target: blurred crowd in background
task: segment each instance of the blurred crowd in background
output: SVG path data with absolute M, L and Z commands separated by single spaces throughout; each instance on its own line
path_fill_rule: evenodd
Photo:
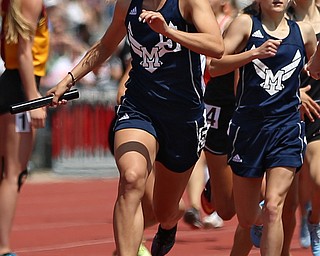
M 88 0 L 46 0 L 45 2 L 50 22 L 51 39 L 51 52 L 47 68 L 47 75 L 42 81 L 42 87 L 47 89 L 55 85 L 79 60 L 92 44 L 98 40 L 103 34 L 106 28 L 110 23 L 112 18 L 114 6 L 114 1 Z M 112 89 L 116 87 L 123 73 L 124 68 L 130 56 L 128 46 L 124 41 L 118 51 L 101 67 L 83 78 L 76 86 L 86 89 L 97 89 L 101 90 Z

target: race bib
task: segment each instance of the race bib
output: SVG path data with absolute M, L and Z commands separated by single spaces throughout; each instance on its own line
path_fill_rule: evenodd
M 15 128 L 16 132 L 20 133 L 25 132 L 30 132 L 31 130 L 31 120 L 29 112 L 25 112 L 21 113 L 15 114 Z

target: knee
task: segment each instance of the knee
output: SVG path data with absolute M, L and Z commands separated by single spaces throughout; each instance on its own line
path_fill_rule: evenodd
M 320 177 L 319 173 L 318 175 L 319 171 L 316 176 L 315 174 L 314 177 L 311 178 L 313 179 L 316 186 L 319 187 L 320 187 Z
M 5 182 L 4 181 L 11 186 L 16 186 L 17 188 L 17 192 L 21 192 L 20 191 L 27 178 L 28 174 L 28 170 L 26 169 L 22 171 L 17 175 L 17 174 L 12 175 L 14 174 L 2 172 L 1 177 L 1 182 Z
M 143 193 L 144 193 L 145 186 L 146 182 L 146 176 L 141 173 L 143 172 L 140 172 L 135 169 L 130 169 L 123 172 L 123 173 L 120 177 L 120 187 L 124 192 L 135 191 L 139 191 Z
M 276 222 L 282 218 L 282 208 L 279 207 L 277 203 L 269 202 L 265 205 L 263 216 L 267 219 L 266 220 L 267 222 L 272 223 Z
M 221 218 L 226 221 L 230 220 L 234 217 L 236 213 L 235 210 L 235 206 L 233 198 L 231 197 L 222 196 L 219 200 L 218 197 L 215 201 L 214 199 L 213 205 L 216 211 Z
M 0 174 L 0 180 L 1 184 L 5 179 L 5 182 L 11 186 L 17 186 L 17 192 L 20 192 L 22 186 L 25 182 L 28 175 L 28 171 L 27 168 L 19 172 L 15 171 L 20 169 L 22 167 L 18 164 L 9 164 L 8 161 L 5 161 L 5 157 L 1 155 L 0 167 L 1 165 Z

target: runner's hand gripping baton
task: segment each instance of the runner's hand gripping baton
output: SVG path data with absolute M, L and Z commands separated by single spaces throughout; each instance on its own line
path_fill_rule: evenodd
M 53 95 L 48 95 L 50 96 L 47 96 L 32 100 L 20 103 L 14 104 L 10 106 L 10 112 L 11 114 L 15 114 L 23 112 L 42 107 L 51 105 L 53 99 Z M 66 92 L 58 99 L 61 100 L 71 100 L 79 98 L 79 93 L 77 89 L 73 89 L 71 90 Z

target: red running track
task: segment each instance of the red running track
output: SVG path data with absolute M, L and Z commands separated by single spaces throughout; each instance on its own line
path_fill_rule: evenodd
M 117 179 L 68 179 L 40 180 L 32 178 L 24 185 L 18 205 L 16 217 L 12 234 L 12 248 L 21 256 L 111 256 L 114 249 L 114 243 L 112 227 L 112 212 L 117 189 Z M 181 221 L 178 226 L 177 241 L 169 256 L 224 256 L 229 255 L 234 231 L 236 226 L 236 218 L 225 223 L 223 228 L 212 230 L 193 230 Z M 310 249 L 300 249 L 297 233 L 297 228 L 292 246 L 292 256 L 298 256 L 311 255 Z M 145 233 L 146 245 L 150 246 L 156 227 L 148 229 Z M 254 248 L 249 255 L 259 255 L 259 251 Z

